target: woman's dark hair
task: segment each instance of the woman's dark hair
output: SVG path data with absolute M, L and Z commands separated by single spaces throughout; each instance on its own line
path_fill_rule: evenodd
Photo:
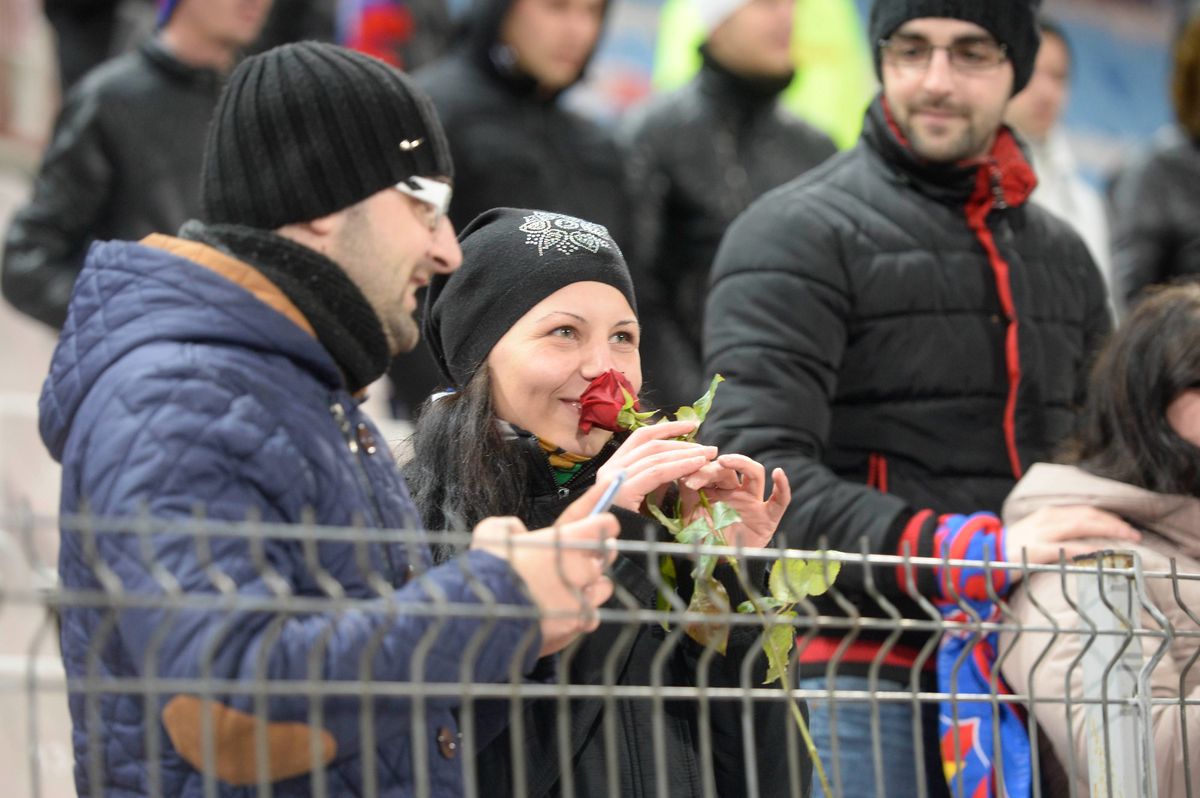
M 1182 438 L 1167 421 L 1167 407 L 1185 390 L 1200 387 L 1200 281 L 1150 289 L 1132 314 L 1110 340 L 1093 367 L 1079 434 L 1064 458 L 1094 474 L 1159 493 L 1200 496 L 1200 449 Z
M 418 417 L 413 438 L 413 457 L 402 470 L 426 529 L 435 530 L 468 531 L 481 520 L 491 515 L 526 516 L 529 479 L 527 458 L 522 456 L 520 446 L 503 435 L 492 405 L 488 367 L 485 362 L 477 371 L 463 390 L 427 402 Z M 435 559 L 442 562 L 459 552 L 435 545 Z

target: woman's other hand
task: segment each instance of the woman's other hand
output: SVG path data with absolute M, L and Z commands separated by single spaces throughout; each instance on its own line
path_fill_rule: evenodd
M 716 447 L 672 439 L 692 433 L 698 425 L 690 421 L 671 421 L 639 428 L 629 436 L 597 474 L 597 483 L 609 483 L 621 469 L 627 473 L 627 479 L 614 500 L 615 505 L 637 513 L 646 497 L 672 482 L 696 473 L 714 461 L 718 453 Z
M 763 500 L 766 483 L 764 466 L 751 458 L 740 454 L 721 455 L 713 462 L 696 473 L 684 478 L 680 483 L 686 518 L 695 517 L 695 513 L 702 512 L 698 492 L 702 489 L 710 503 L 724 502 L 737 511 L 741 522 L 725 529 L 722 533 L 728 545 L 759 549 L 769 544 L 791 499 L 790 485 L 782 469 L 776 468 L 772 473 L 772 489 L 770 499 Z

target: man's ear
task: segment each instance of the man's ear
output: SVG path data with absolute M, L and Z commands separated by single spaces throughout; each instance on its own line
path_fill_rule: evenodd
M 303 223 L 311 230 L 313 234 L 320 236 L 329 236 L 335 233 L 340 226 L 344 215 L 344 211 L 340 211 Z
M 329 242 L 336 234 L 343 221 L 344 211 L 338 211 L 331 214 L 307 221 L 289 224 L 277 229 L 275 233 L 320 252 L 325 252 Z

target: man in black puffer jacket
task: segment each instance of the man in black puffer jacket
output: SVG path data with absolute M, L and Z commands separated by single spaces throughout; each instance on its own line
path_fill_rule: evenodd
M 1039 43 L 1033 5 L 1029 0 L 876 0 L 869 26 L 884 90 L 868 110 L 860 144 L 752 205 L 729 229 L 714 266 L 704 332 L 707 371 L 728 378 L 704 430 L 708 441 L 786 470 L 794 497 L 782 527 L 789 547 L 927 556 L 966 551 L 967 538 L 951 539 L 942 514 L 996 511 L 1029 464 L 1047 457 L 1072 429 L 1092 355 L 1111 327 L 1102 280 L 1083 243 L 1067 224 L 1025 201 L 1037 182 L 1013 134 L 1000 123 L 1009 98 L 1027 82 Z M 799 650 L 802 681 L 813 676 L 822 689 L 830 664 L 840 689 L 910 689 L 911 670 L 928 635 L 909 631 L 896 643 L 880 632 L 826 628 Z M 995 519 L 960 526 L 1009 560 L 1057 561 L 1058 544 L 1087 530 L 1109 537 L 1115 518 L 1067 514 L 1002 531 Z M 844 795 L 875 794 L 871 719 L 865 704 L 840 706 L 836 733 L 829 728 L 829 710 L 813 703 L 813 734 L 827 756 L 832 733 L 839 736 Z M 868 595 L 876 589 L 906 618 L 930 620 L 915 598 L 940 598 L 932 571 L 918 568 L 914 585 L 897 568 L 876 566 L 869 587 L 862 568 L 844 568 L 835 588 L 864 615 L 887 618 L 887 609 Z M 912 705 L 884 704 L 879 710 L 889 794 L 916 795 Z M 924 743 L 926 774 L 944 790 L 937 754 L 936 712 L 929 712 Z M 846 610 L 828 598 L 818 605 L 823 614 L 846 616 Z M 884 678 L 867 683 L 874 663 Z
M 160 32 L 134 51 L 118 57 L 89 72 L 68 94 L 34 186 L 32 200 L 15 214 L 3 246 L 2 287 L 5 298 L 17 309 L 57 329 L 63 326 L 73 287 L 92 242 L 114 239 L 137 240 L 154 232 L 174 234 L 185 221 L 199 215 L 200 178 L 206 132 L 226 74 L 233 68 L 238 51 L 255 41 L 270 9 L 270 0 L 233 4 L 177 0 L 160 4 Z
M 644 308 L 643 355 L 652 405 L 675 407 L 690 403 L 703 393 L 701 334 L 709 273 L 721 239 L 729 225 L 754 199 L 815 167 L 837 151 L 830 138 L 784 109 L 778 99 L 796 74 L 792 45 L 794 0 L 704 0 L 696 4 L 708 35 L 701 49 L 703 61 L 698 76 L 678 90 L 651 101 L 625 124 L 621 135 L 630 154 L 631 184 L 638 186 L 636 223 L 640 303 Z

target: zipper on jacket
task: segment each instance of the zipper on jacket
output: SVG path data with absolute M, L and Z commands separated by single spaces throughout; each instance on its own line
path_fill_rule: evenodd
M 991 191 L 991 205 L 982 197 L 979 204 L 968 203 L 966 209 L 967 223 L 984 250 L 995 281 L 999 300 L 1007 325 L 1005 336 L 1004 351 L 1008 388 L 1003 420 L 1005 445 L 1010 467 L 1015 478 L 1019 480 L 1023 473 L 1016 438 L 1016 412 L 1022 373 L 1019 355 L 1019 322 L 1013 297 L 1008 263 L 1001 254 L 988 220 L 991 210 L 1007 208 L 998 166 L 993 162 L 987 166 Z
M 1009 208 L 1005 195 L 1002 183 L 1002 176 L 998 167 L 994 162 L 988 164 L 989 179 L 993 198 L 994 208 L 1001 210 Z
M 360 458 L 361 448 L 349 417 L 341 401 L 335 398 L 329 407 L 330 413 L 342 434 L 355 465 L 356 476 L 368 499 L 368 509 L 373 517 L 375 527 L 381 530 L 385 528 L 382 511 L 370 476 Z M 387 562 L 388 572 L 388 582 L 395 585 L 396 578 L 399 573 L 389 544 L 383 543 L 381 547 Z
M 577 483 L 587 474 L 595 470 L 592 466 L 590 462 L 583 464 L 579 471 L 570 477 L 566 482 L 561 485 L 557 484 L 555 469 L 550 464 L 548 458 L 543 458 L 546 465 L 547 472 L 553 482 L 557 487 L 557 494 L 560 499 L 564 499 L 569 497 L 572 487 Z
M 538 454 L 545 467 L 545 472 L 549 477 L 557 492 L 557 496 L 561 499 L 569 497 L 572 489 L 582 480 L 594 475 L 599 469 L 595 464 L 595 458 L 583 463 L 578 472 L 573 475 L 562 485 L 557 484 L 555 469 L 550 464 L 548 457 L 538 448 Z M 532 446 L 537 447 L 536 439 L 531 438 Z

